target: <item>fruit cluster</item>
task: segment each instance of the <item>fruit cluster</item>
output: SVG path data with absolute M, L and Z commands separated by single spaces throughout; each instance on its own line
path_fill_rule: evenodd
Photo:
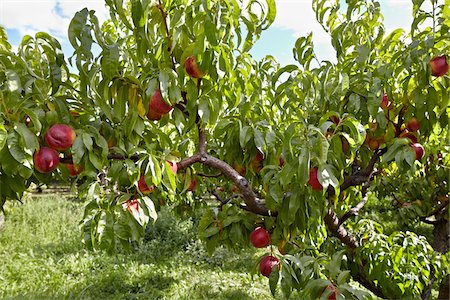
M 250 235 L 250 240 L 254 247 L 259 248 L 264 248 L 271 245 L 271 237 L 268 231 L 262 227 L 258 227 L 254 229 Z M 269 277 L 272 272 L 274 266 L 277 265 L 279 270 L 280 268 L 279 260 L 275 257 L 271 255 L 268 255 L 263 257 L 260 261 L 259 268 L 261 274 L 266 277 Z
M 60 164 L 59 152 L 63 152 L 67 150 L 72 146 L 76 136 L 74 129 L 68 125 L 64 124 L 53 124 L 47 131 L 44 136 L 44 139 L 47 145 L 42 147 L 34 153 L 33 160 L 35 169 L 41 173 L 52 173 Z M 81 173 L 83 169 L 81 165 L 65 164 L 71 176 L 76 176 Z
M 149 120 L 156 121 L 160 120 L 163 116 L 167 114 L 172 110 L 174 106 L 169 102 L 164 101 L 162 94 L 160 89 L 156 89 L 151 97 L 148 108 L 147 117 Z M 205 73 L 201 71 L 197 63 L 194 55 L 190 55 L 185 61 L 184 67 L 186 72 L 190 77 L 199 79 L 203 77 Z

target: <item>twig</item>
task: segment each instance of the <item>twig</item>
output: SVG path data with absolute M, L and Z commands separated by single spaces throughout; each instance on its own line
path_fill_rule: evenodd
M 219 195 L 217 191 L 213 190 L 211 193 L 217 200 L 221 202 L 220 208 L 221 207 L 224 205 L 225 205 L 231 201 L 231 200 L 242 197 L 243 196 L 239 194 L 235 194 L 228 198 L 229 199 L 224 199 Z
M 173 70 L 176 71 L 175 60 L 172 54 L 172 50 L 171 47 L 172 41 L 167 21 L 167 14 L 164 10 L 161 0 L 159 0 L 159 5 L 157 6 L 161 13 L 163 18 L 163 22 L 166 33 L 166 36 L 169 44 L 168 49 L 168 50 L 170 54 L 172 66 Z
M 359 210 L 362 209 L 367 202 L 368 200 L 368 196 L 366 192 L 364 190 L 364 193 L 362 199 L 356 206 L 352 208 L 347 212 L 340 218 L 339 219 L 338 225 L 340 226 L 341 225 L 348 219 L 353 216 L 359 215 L 358 214 Z
M 340 190 L 343 191 L 352 186 L 357 186 L 370 181 L 374 172 L 375 165 L 379 160 L 379 158 L 387 151 L 387 147 L 382 149 L 378 149 L 374 154 L 370 160 L 367 166 L 364 170 L 356 169 L 353 170 L 352 174 L 347 177 L 344 181 L 340 187 Z

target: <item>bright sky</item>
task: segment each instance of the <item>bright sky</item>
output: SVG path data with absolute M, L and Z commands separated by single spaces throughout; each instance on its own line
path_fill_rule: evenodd
M 104 20 L 109 15 L 102 0 L 0 0 L 0 25 L 5 26 L 11 44 L 16 48 L 25 33 L 31 35 L 39 31 L 44 31 L 56 36 L 62 44 L 66 56 L 70 56 L 73 51 L 67 39 L 67 29 L 70 21 L 75 12 L 85 7 L 95 10 L 100 21 Z M 277 6 L 277 19 L 270 29 L 265 32 L 252 51 L 256 59 L 268 54 L 274 55 L 282 64 L 293 63 L 292 50 L 297 37 L 313 32 L 313 41 L 316 47 L 317 55 L 320 60 L 333 60 L 333 52 L 329 38 L 317 21 L 311 7 L 311 0 L 276 0 Z M 411 0 L 380 0 L 382 11 L 385 17 L 385 26 L 388 32 L 396 28 L 409 28 L 412 20 L 412 9 Z

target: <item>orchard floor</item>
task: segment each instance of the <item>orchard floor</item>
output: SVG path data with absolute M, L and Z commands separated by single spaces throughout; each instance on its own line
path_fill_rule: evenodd
M 0 299 L 191 299 L 273 299 L 270 294 L 267 278 L 251 274 L 254 269 L 257 258 L 261 253 L 250 249 L 238 254 L 224 249 L 219 249 L 213 256 L 209 256 L 203 246 L 195 237 L 195 226 L 191 220 L 180 221 L 167 212 L 163 213 L 147 238 L 147 242 L 131 253 L 122 252 L 113 254 L 85 250 L 81 242 L 79 225 L 83 211 L 82 204 L 59 195 L 56 194 L 31 198 L 22 204 L 8 205 L 6 221 L 0 229 Z

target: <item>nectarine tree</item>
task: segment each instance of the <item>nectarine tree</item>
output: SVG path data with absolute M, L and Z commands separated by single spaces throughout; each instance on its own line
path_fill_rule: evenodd
M 275 0 L 215 0 L 134 1 L 106 0 L 112 18 L 100 25 L 94 11 L 84 9 L 76 13 L 68 28 L 70 42 L 75 50 L 67 61 L 57 40 L 43 31 L 24 38 L 16 51 L 11 48 L 4 29 L 0 29 L 0 207 L 4 214 L 5 202 L 20 199 L 31 185 L 54 180 L 69 180 L 78 186 L 80 198 L 87 202 L 82 227 L 85 247 L 112 250 L 143 239 L 145 227 L 151 219 L 155 220 L 161 205 L 203 207 L 205 212 L 199 223 L 199 235 L 210 253 L 220 244 L 236 249 L 251 246 L 250 235 L 258 226 L 266 229 L 271 241 L 260 246 L 267 250 L 261 270 L 274 294 L 278 286 L 287 297 L 295 289 L 304 299 L 323 297 L 365 298 L 369 293 L 384 298 L 430 298 L 432 293 L 448 300 L 449 282 L 448 241 L 449 233 L 449 120 L 450 79 L 447 60 L 450 50 L 449 9 L 442 0 L 413 1 L 413 22 L 409 32 L 399 29 L 386 33 L 379 4 L 376 0 L 348 1 L 344 8 L 337 0 L 312 0 L 312 7 L 335 49 L 335 61 L 318 61 L 311 35 L 299 37 L 292 49 L 296 64 L 280 65 L 271 55 L 256 61 L 249 52 L 261 35 L 273 23 L 276 13 Z M 61 169 L 64 165 L 78 167 L 72 171 Z M 77 70 L 69 69 L 69 61 Z M 102 49 L 95 52 L 94 44 Z

